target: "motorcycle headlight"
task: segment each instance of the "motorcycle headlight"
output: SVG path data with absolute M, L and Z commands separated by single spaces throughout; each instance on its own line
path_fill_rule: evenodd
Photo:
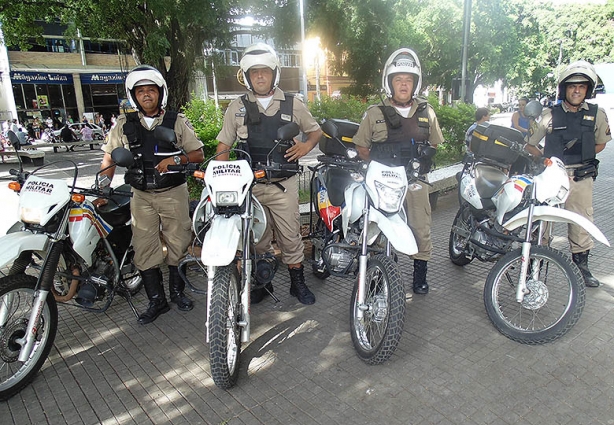
M 20 220 L 25 223 L 34 224 L 40 224 L 42 217 L 42 211 L 38 208 L 30 208 L 22 207 L 20 211 Z
M 238 206 L 238 192 L 234 191 L 220 191 L 222 192 L 217 192 L 216 197 L 216 206 Z
M 386 212 L 393 213 L 399 211 L 402 205 L 402 201 L 404 197 L 406 187 L 396 188 L 392 188 L 381 183 L 377 181 L 374 182 L 378 194 L 379 200 L 379 208 Z

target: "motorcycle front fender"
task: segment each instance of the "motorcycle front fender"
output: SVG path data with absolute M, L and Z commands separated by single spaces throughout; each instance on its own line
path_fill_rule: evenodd
M 20 231 L 18 232 L 10 233 L 4 236 L 0 237 L 0 246 L 2 246 L 2 250 L 0 250 L 0 269 L 14 262 L 21 252 L 26 251 L 46 251 L 48 244 L 48 237 L 45 235 L 32 233 L 24 231 Z
M 400 252 L 409 255 L 417 254 L 418 250 L 416 241 L 410 228 L 399 214 L 395 214 L 391 216 L 386 216 L 372 206 L 369 211 L 369 222 L 375 222 L 395 249 Z
M 241 235 L 241 217 L 238 215 L 233 215 L 229 217 L 225 217 L 217 215 L 213 217 L 210 229 L 206 232 L 203 243 L 201 254 L 202 263 L 206 266 L 224 266 L 230 264 L 235 257 L 238 249 Z
M 589 220 L 576 213 L 561 208 L 557 208 L 550 206 L 535 206 L 533 216 L 533 222 L 540 220 L 548 222 L 560 222 L 578 225 L 585 229 L 593 238 L 606 245 L 611 246 L 605 235 Z M 525 209 L 514 216 L 503 225 L 507 230 L 514 230 L 526 224 L 528 215 L 528 209 Z

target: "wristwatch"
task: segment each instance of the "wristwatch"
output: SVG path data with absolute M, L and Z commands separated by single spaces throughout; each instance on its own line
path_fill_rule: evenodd
M 173 156 L 174 163 L 177 165 L 180 165 L 182 161 L 181 162 L 181 157 L 179 156 Z

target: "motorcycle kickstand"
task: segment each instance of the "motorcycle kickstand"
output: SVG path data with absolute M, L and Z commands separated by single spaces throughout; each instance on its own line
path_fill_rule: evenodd
M 268 287 L 267 289 L 266 286 L 264 288 L 271 297 L 272 297 L 276 304 L 280 302 L 280 300 L 273 292 L 268 290 Z
M 131 309 L 137 320 L 139 317 L 139 315 L 137 310 L 133 303 L 131 294 L 129 292 L 125 292 L 127 293 L 121 295 L 125 298 Z

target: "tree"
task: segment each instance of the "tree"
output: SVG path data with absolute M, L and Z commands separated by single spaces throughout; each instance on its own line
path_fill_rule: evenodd
M 67 35 L 75 34 L 77 29 L 93 38 L 109 38 L 125 40 L 127 49 L 134 55 L 138 62 L 150 64 L 159 69 L 165 77 L 169 88 L 169 107 L 177 110 L 189 100 L 188 86 L 196 66 L 196 58 L 202 56 L 204 41 L 223 47 L 230 38 L 230 26 L 233 1 L 213 0 L 206 2 L 199 0 L 65 0 L 61 1 L 45 0 L 23 0 L 16 2 L 9 0 L 0 0 L 0 19 L 7 45 L 29 46 L 27 41 L 42 35 L 42 27 L 37 21 L 49 21 L 55 19 L 68 26 Z

